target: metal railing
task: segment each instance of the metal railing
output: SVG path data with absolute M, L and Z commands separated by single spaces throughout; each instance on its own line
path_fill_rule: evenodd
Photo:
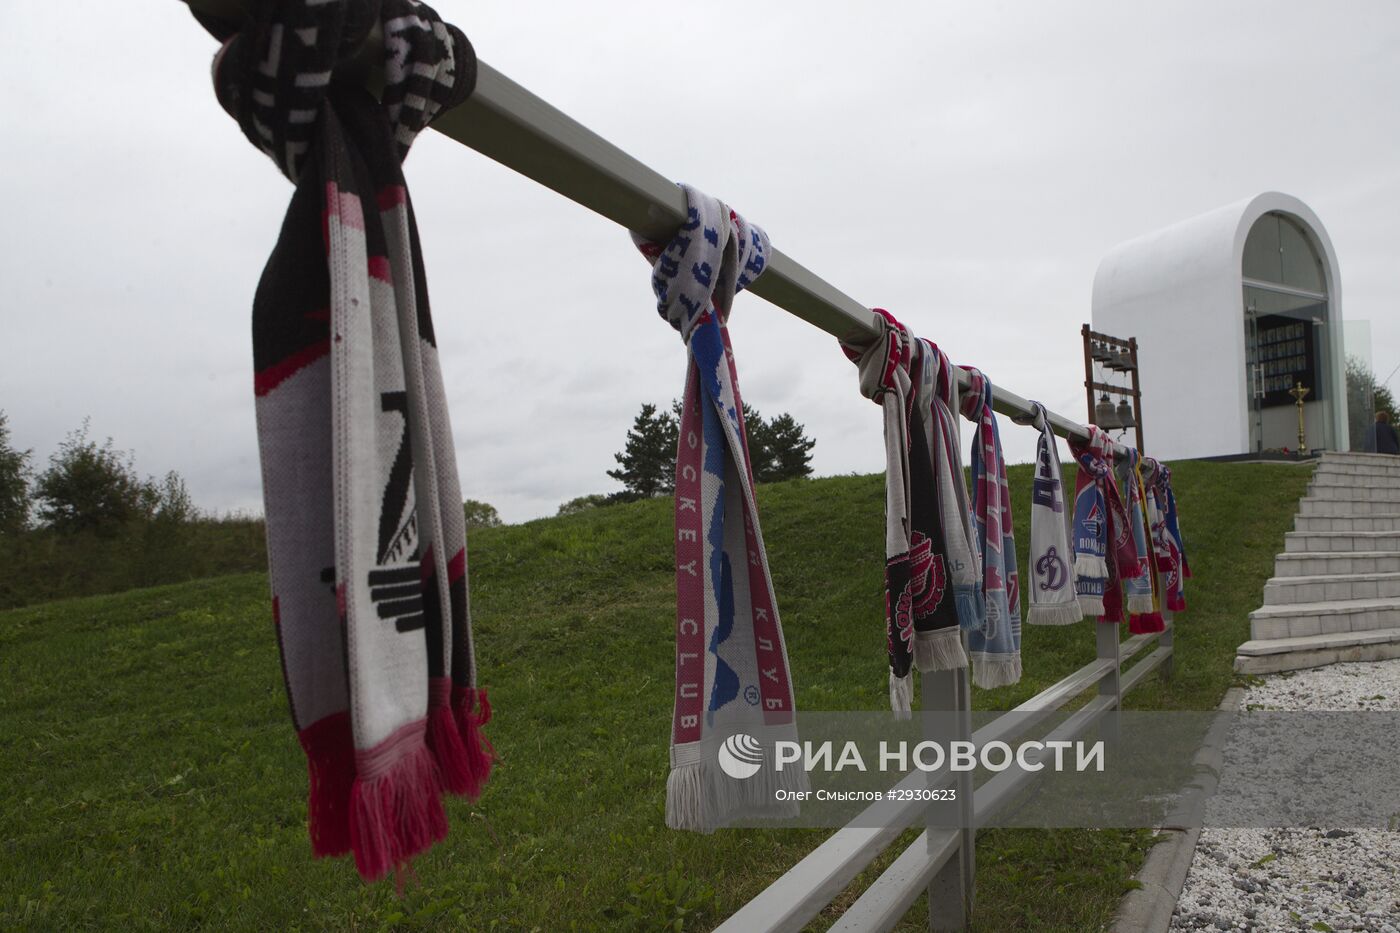
M 657 240 L 667 241 L 686 218 L 686 199 L 677 185 L 483 62 L 479 62 L 475 92 L 465 103 L 435 119 L 432 128 L 625 227 Z M 939 931 L 964 928 L 975 898 L 975 826 L 994 817 L 1035 775 L 1027 771 L 1005 771 L 974 790 L 966 772 L 955 778 L 946 770 L 928 775 L 915 772 L 897 786 L 954 781 L 963 810 L 962 828 L 928 827 L 841 916 L 834 929 L 846 931 L 891 929 L 926 890 L 929 894 L 930 927 Z M 966 670 L 921 674 L 924 709 L 959 712 L 956 738 L 979 745 L 1024 733 L 1037 712 L 1049 716 L 1085 691 L 1097 688 L 1097 695 L 1049 733 L 1044 741 L 1075 738 L 1121 705 L 1122 697 L 1159 666 L 1170 673 L 1173 629 L 1119 641 L 1119 626 L 1090 623 L 1096 630 L 1097 659 L 971 735 L 970 686 Z M 921 816 L 922 801 L 876 803 L 852 824 L 837 831 L 718 928 L 731 933 L 801 930 Z M 879 336 L 872 311 L 783 253 L 773 249 L 765 273 L 748 290 L 843 341 L 858 342 Z M 994 409 L 1023 423 L 1032 415 L 1029 401 L 999 386 L 994 389 Z M 232 18 L 244 12 L 243 0 L 185 0 L 193 9 Z M 1048 416 L 1057 435 L 1088 439 L 1087 428 L 1053 411 Z M 378 59 L 379 36 L 374 34 L 356 58 L 360 66 Z M 1159 647 L 1125 672 L 1121 665 L 1155 640 Z M 966 386 L 966 374 L 958 370 L 959 382 Z

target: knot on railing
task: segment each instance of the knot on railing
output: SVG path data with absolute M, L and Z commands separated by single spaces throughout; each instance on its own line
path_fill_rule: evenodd
M 337 2 L 255 0 L 248 16 L 236 24 L 195 11 L 196 18 L 223 43 L 213 62 L 213 79 L 219 103 L 238 123 L 249 140 L 268 155 L 291 181 L 299 181 L 318 134 L 327 101 L 335 91 L 335 70 L 350 61 L 377 29 L 383 37 L 383 72 L 382 113 L 389 123 L 399 159 L 403 159 L 417 134 L 439 113 L 467 99 L 475 86 L 476 60 L 472 46 L 460 29 L 442 20 L 432 8 L 415 0 L 341 0 Z M 365 93 L 359 80 L 345 88 L 346 93 Z

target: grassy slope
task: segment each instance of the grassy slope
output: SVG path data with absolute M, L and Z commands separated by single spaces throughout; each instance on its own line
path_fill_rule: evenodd
M 470 546 L 477 647 L 498 716 L 489 731 L 503 760 L 486 795 L 477 804 L 451 803 L 452 837 L 415 864 L 419 883 L 398 900 L 391 885 L 363 886 L 345 862 L 312 861 L 305 838 L 303 762 L 287 719 L 263 575 L 231 577 L 0 612 L 0 928 L 27 919 L 41 927 L 166 927 L 321 928 L 451 925 L 475 929 L 652 929 L 682 906 L 688 928 L 707 928 L 759 891 L 825 836 L 822 832 L 743 830 L 703 837 L 665 830 L 662 819 L 672 681 L 672 575 L 669 502 L 653 501 L 475 533 Z M 801 709 L 879 709 L 886 702 L 882 622 L 882 478 L 874 475 L 782 484 L 761 489 L 761 508 Z M 1176 677 L 1170 684 L 1150 683 L 1131 696 L 1137 707 L 1210 708 L 1232 679 L 1230 664 L 1308 475 L 1296 467 L 1181 463 L 1175 474 L 1195 576 L 1179 626 Z M 1144 833 L 991 831 L 979 836 L 979 930 L 1087 930 L 1106 922 L 1148 843 Z M 1026 629 L 1022 684 L 974 696 L 980 709 L 1005 709 L 1093 658 L 1092 632 L 1080 626 Z M 1011 471 L 1019 543 L 1028 541 L 1028 467 Z

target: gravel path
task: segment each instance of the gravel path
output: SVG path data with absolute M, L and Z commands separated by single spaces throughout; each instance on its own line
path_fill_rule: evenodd
M 1400 832 L 1314 828 L 1295 829 L 1203 829 L 1173 920 L 1172 931 L 1223 930 L 1287 931 L 1372 931 L 1376 933 L 1400 933 Z M 1400 660 L 1335 665 L 1270 677 L 1248 691 L 1244 700 L 1249 706 L 1268 709 L 1335 711 L 1364 710 L 1400 710 Z

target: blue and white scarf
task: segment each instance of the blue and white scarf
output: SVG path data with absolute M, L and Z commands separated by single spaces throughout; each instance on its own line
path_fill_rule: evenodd
M 1028 568 L 1031 585 L 1028 624 L 1065 625 L 1080 621 L 1084 615 L 1076 596 L 1066 505 L 1056 438 L 1052 432 L 1048 411 L 1041 402 L 1031 401 L 1032 415 L 1030 422 L 1039 432 L 1031 511 L 1031 543 Z
M 666 245 L 633 234 L 634 242 L 653 265 L 652 283 L 660 316 L 679 331 L 689 350 L 679 437 L 675 492 L 677 615 L 676 687 L 665 820 L 671 828 L 710 832 L 740 818 L 794 816 L 796 804 L 776 801 L 777 790 L 806 790 L 807 780 L 803 768 L 774 769 L 770 750 L 775 740 L 796 741 L 795 708 L 788 660 L 759 524 L 738 379 L 726 324 L 735 293 L 751 284 L 764 269 L 769 249 L 767 235 L 718 201 L 686 186 L 689 219 Z M 737 761 L 740 772 L 759 765 L 746 779 L 730 776 Z
M 997 424 L 993 409 L 993 384 L 977 369 L 964 366 L 970 382 L 961 404 L 962 414 L 977 425 L 972 458 L 973 514 L 982 569 L 985 619 L 969 630 L 968 649 L 971 656 L 974 683 L 987 689 L 1017 683 L 1021 675 L 1021 627 L 1019 581 L 1008 486 Z

